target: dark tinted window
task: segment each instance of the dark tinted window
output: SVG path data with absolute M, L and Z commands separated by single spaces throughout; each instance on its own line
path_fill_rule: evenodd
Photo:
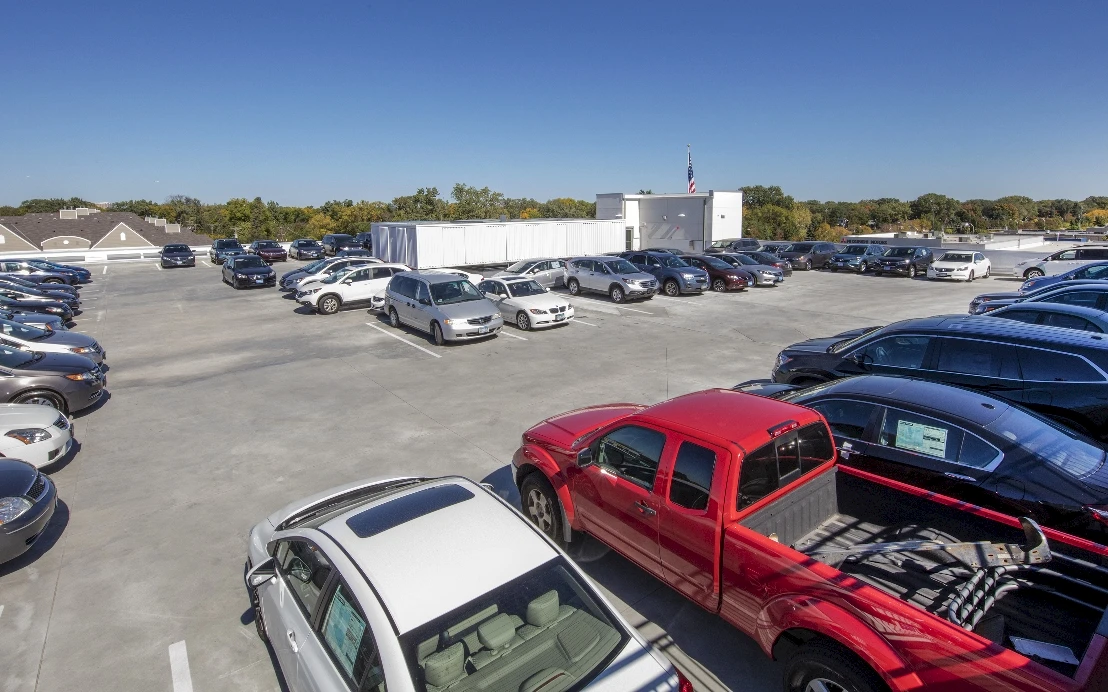
M 937 367 L 940 371 L 988 377 L 999 377 L 1018 380 L 1018 373 L 1010 346 L 988 342 L 959 339 L 941 339 Z
M 1078 356 L 1049 351 L 1021 347 L 1017 347 L 1020 365 L 1024 379 L 1030 381 L 1063 382 L 1101 382 L 1104 378 L 1097 370 L 1086 361 Z
M 930 339 L 924 336 L 894 336 L 878 340 L 864 347 L 862 352 L 866 357 L 866 361 L 875 365 L 903 368 L 916 369 L 922 367 L 924 359 Z
M 878 440 L 879 444 L 910 452 L 952 461 L 956 461 L 962 444 L 962 430 L 945 422 L 916 414 L 894 409 L 887 409 Z
M 998 450 L 973 434 L 965 433 L 958 459 L 958 463 L 964 465 L 980 469 L 987 467 L 1000 455 Z
M 1097 325 L 1083 318 L 1078 316 L 1060 313 L 1045 313 L 1042 324 L 1071 329 L 1099 332 L 1103 331 Z
M 275 554 L 278 569 L 285 578 L 290 590 L 309 619 L 314 610 L 324 585 L 331 571 L 331 564 L 315 547 L 301 541 L 287 541 L 279 544 Z
M 1102 280 L 1108 278 L 1108 264 L 1104 264 L 1083 268 L 1073 273 L 1073 279 L 1098 279 Z
M 876 406 L 868 403 L 842 400 L 829 400 L 810 404 L 810 406 L 820 412 L 827 420 L 834 435 L 842 437 L 857 439 L 861 438 Z
M 742 509 L 809 472 L 833 457 L 833 444 L 823 423 L 814 423 L 799 430 L 785 434 L 746 456 L 742 462 L 737 507 Z
M 1042 302 L 1067 304 L 1087 307 L 1096 308 L 1099 300 L 1103 293 L 1099 291 L 1086 290 L 1088 291 L 1070 291 L 1042 299 Z
M 612 469 L 628 479 L 648 488 L 653 486 L 665 440 L 664 433 L 636 426 L 627 426 L 611 432 L 600 441 L 595 455 L 598 464 Z
M 1006 310 L 1002 312 L 994 313 L 994 316 L 1006 319 L 1032 324 L 1038 323 L 1040 313 L 1034 311 L 1024 310 L 1012 311 Z
M 690 442 L 683 442 L 677 455 L 669 497 L 674 504 L 691 509 L 700 510 L 706 509 L 716 461 L 715 452 Z
M 393 268 L 385 267 L 378 268 L 372 268 L 372 278 L 377 279 L 387 278 L 396 272 Z
M 411 298 L 414 297 L 414 283 L 409 277 L 395 276 L 390 283 L 390 289 L 399 295 Z
M 1102 248 L 1087 248 L 1085 249 L 1079 249 L 1077 255 L 1078 259 L 1085 260 L 1104 260 L 1108 259 L 1108 249 Z

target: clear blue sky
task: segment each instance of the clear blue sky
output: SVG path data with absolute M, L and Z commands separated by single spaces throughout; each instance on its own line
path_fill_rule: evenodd
M 5 2 L 0 47 L 0 205 L 32 197 L 79 196 L 96 201 L 188 194 L 213 202 L 258 195 L 287 204 L 318 204 L 330 198 L 388 199 L 423 186 L 486 185 L 512 196 L 593 198 L 596 192 L 684 190 L 686 144 L 691 142 L 699 190 L 775 183 L 799 199 L 913 198 L 930 190 L 963 199 L 1021 193 L 1036 198 L 1108 195 L 1108 88 L 1108 2 L 791 2 L 769 3 L 530 2 L 352 3 L 206 2 Z

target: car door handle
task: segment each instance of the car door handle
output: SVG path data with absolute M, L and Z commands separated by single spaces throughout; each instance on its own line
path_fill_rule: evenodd
M 289 640 L 291 648 L 294 653 L 298 653 L 299 648 L 296 642 L 295 633 L 291 630 L 287 630 L 287 636 Z
M 645 516 L 654 516 L 657 512 L 642 501 L 637 501 L 634 505 L 639 511 L 639 512 Z
M 958 480 L 977 483 L 977 479 L 973 477 L 966 475 L 950 472 L 944 472 L 945 476 Z

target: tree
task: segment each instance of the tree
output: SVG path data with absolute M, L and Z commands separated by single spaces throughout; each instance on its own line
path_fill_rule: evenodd
M 767 240 L 801 240 L 806 234 L 806 229 L 801 229 L 797 227 L 791 210 L 775 205 L 763 205 L 744 210 L 743 226 L 745 235 Z
M 449 208 L 449 216 L 454 219 L 493 219 L 507 214 L 504 194 L 490 190 L 487 186 L 480 189 L 457 182 L 453 187 L 451 195 L 454 201 Z
M 1108 208 L 1094 208 L 1085 213 L 1084 217 L 1091 225 L 1098 226 L 1103 226 L 1108 225 Z
M 570 197 L 557 197 L 547 200 L 539 205 L 539 218 L 546 219 L 596 219 L 596 202 L 587 202 L 582 199 L 574 199 Z
M 79 207 L 96 207 L 97 205 L 77 197 L 72 197 L 68 199 L 57 198 L 47 199 L 38 199 L 24 200 L 20 205 L 23 214 L 32 213 L 55 213 L 63 209 L 73 209 Z
M 637 194 L 644 195 L 650 195 L 654 194 L 652 190 L 653 189 L 640 189 Z
M 838 242 L 846 235 L 847 229 L 837 226 L 832 226 L 825 222 L 819 225 L 813 232 L 813 239 L 818 241 L 829 242 Z
M 780 186 L 764 186 L 756 185 L 742 187 L 744 207 L 755 208 L 770 205 L 785 209 L 792 209 L 795 200 L 790 196 L 784 194 Z
M 427 188 L 419 188 L 414 195 L 397 197 L 392 200 L 388 206 L 389 217 L 394 220 L 446 220 L 448 208 L 446 202 L 440 198 L 437 187 L 429 187 Z
M 928 220 L 932 227 L 941 229 L 947 226 L 959 210 L 960 206 L 957 200 L 938 193 L 926 193 L 910 203 L 912 218 L 924 219 Z

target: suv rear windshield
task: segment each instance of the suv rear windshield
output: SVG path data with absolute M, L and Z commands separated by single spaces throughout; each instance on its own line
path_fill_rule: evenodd
M 592 597 L 589 590 L 561 558 L 557 558 L 402 636 L 400 640 L 417 692 L 432 692 L 443 689 L 507 691 L 552 689 L 557 690 L 579 689 L 604 669 L 629 640 L 629 636 Z

